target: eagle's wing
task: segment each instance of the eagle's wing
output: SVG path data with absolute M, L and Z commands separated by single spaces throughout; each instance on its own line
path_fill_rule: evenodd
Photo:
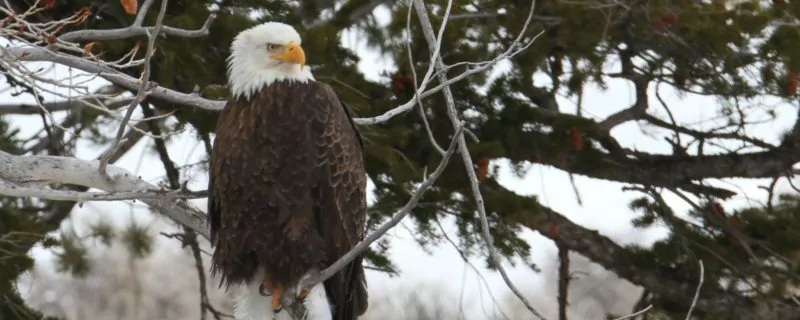
M 312 129 L 316 134 L 317 153 L 315 173 L 318 183 L 315 190 L 318 208 L 317 215 L 319 229 L 323 239 L 327 244 L 327 265 L 333 263 L 350 250 L 364 238 L 366 214 L 366 175 L 363 158 L 363 148 L 360 136 L 346 108 L 329 85 L 317 82 L 315 87 L 312 105 L 315 117 L 312 121 Z M 334 307 L 334 319 L 354 319 L 365 312 L 367 307 L 367 293 L 362 262 L 363 257 L 358 257 L 341 271 L 325 282 L 325 287 Z
M 210 245 L 215 246 L 219 230 L 221 226 L 221 215 L 220 208 L 217 197 L 215 197 L 213 193 L 215 178 L 215 172 L 220 165 L 219 160 L 214 161 L 220 153 L 216 152 L 211 152 L 211 156 L 209 160 L 209 169 L 208 173 L 209 177 L 208 186 L 209 195 L 208 198 L 207 217 L 210 227 Z M 227 113 L 231 113 L 231 105 L 235 103 L 235 100 L 229 99 L 222 111 L 220 117 L 229 116 Z M 213 143 L 212 150 L 217 150 L 229 145 L 228 143 L 222 143 L 220 147 L 220 138 L 218 136 Z

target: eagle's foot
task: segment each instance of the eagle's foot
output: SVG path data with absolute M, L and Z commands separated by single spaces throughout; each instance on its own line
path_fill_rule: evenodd
M 259 286 L 259 293 L 263 296 L 271 296 L 274 289 L 273 283 L 266 277 L 265 277 L 261 284 Z
M 283 295 L 283 291 L 284 291 L 283 285 L 278 284 L 274 288 L 272 292 L 272 302 L 271 306 L 274 313 L 279 313 L 282 309 L 282 304 L 281 300 Z
M 267 297 L 272 295 L 271 294 L 271 293 L 265 289 L 265 288 L 264 284 L 260 284 L 258 290 L 260 295 Z
M 302 303 L 306 303 L 305 302 L 310 293 L 310 290 L 304 289 L 302 290 L 301 290 L 297 296 L 297 297 Z

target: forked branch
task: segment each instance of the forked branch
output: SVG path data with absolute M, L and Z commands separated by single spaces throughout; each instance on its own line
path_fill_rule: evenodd
M 432 186 L 444 171 L 452 156 L 456 149 L 457 141 L 463 137 L 463 124 L 457 127 L 449 146 L 433 173 L 424 179 L 407 203 L 388 221 L 382 225 L 334 263 L 322 271 L 303 280 L 298 287 L 305 289 L 309 289 L 333 276 L 366 250 L 371 244 L 378 240 L 403 220 L 417 205 L 419 201 L 427 190 Z M 296 319 L 301 319 L 305 313 L 304 306 L 296 300 L 292 299 L 295 295 L 284 295 L 286 305 L 289 305 Z
M 155 47 L 155 42 L 163 26 L 163 21 L 169 0 L 161 0 L 161 5 L 155 26 L 153 29 L 152 34 L 148 32 L 148 41 L 144 63 L 144 70 L 140 79 L 140 84 L 136 91 L 135 98 L 131 101 L 126 113 L 119 126 L 113 143 L 107 151 L 100 159 L 99 171 L 105 175 L 105 171 L 109 158 L 118 148 L 125 130 L 126 125 L 130 119 L 137 105 L 142 102 L 154 85 L 148 86 L 151 70 L 151 61 Z M 146 0 L 145 4 L 140 12 L 138 13 L 137 18 L 132 27 L 137 27 L 137 24 L 140 24 L 148 8 L 154 0 Z
M 471 189 L 480 218 L 481 228 L 481 234 L 487 249 L 490 258 L 508 287 L 526 307 L 532 313 L 541 320 L 546 319 L 536 308 L 532 306 L 511 280 L 502 264 L 501 260 L 494 248 L 482 195 L 480 191 L 479 181 L 473 168 L 472 158 L 463 135 L 458 140 L 459 151 L 470 182 Z M 433 28 L 423 2 L 419 0 L 412 0 L 422 27 L 428 46 L 433 47 L 439 44 L 433 32 Z M 460 122 L 453 95 L 449 87 L 443 87 L 448 115 L 453 125 L 458 126 Z M 521 40 L 531 21 L 536 2 L 532 0 L 529 14 L 517 38 L 509 50 L 513 49 Z M 442 58 L 438 51 L 431 48 L 431 56 L 432 64 L 440 71 L 446 68 Z M 439 33 L 439 39 L 443 35 L 452 3 L 452 0 L 448 4 Z M 448 79 L 445 73 L 439 72 L 438 77 L 440 82 L 447 83 Z

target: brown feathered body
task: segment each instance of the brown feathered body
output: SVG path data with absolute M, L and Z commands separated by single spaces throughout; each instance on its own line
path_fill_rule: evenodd
M 266 86 L 250 98 L 241 97 L 230 100 L 219 117 L 211 160 L 209 191 L 209 214 L 212 244 L 216 245 L 212 260 L 212 273 L 220 276 L 222 284 L 227 286 L 262 280 L 261 267 L 265 270 L 271 282 L 293 287 L 310 269 L 322 270 L 337 260 L 363 239 L 365 228 L 366 204 L 365 196 L 366 180 L 361 139 L 346 108 L 329 86 L 314 81 L 302 82 L 279 81 Z M 367 293 L 362 261 L 359 257 L 324 283 L 335 320 L 351 320 L 364 313 L 367 307 Z

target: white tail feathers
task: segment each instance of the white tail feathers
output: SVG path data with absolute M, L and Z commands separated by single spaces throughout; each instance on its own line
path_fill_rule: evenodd
M 332 320 L 330 305 L 323 284 L 319 283 L 313 287 L 305 301 L 307 316 L 305 319 L 293 319 L 286 308 L 276 315 L 271 308 L 271 297 L 263 296 L 259 293 L 259 287 L 261 280 L 254 280 L 249 283 L 240 295 L 234 298 L 234 316 L 235 320 Z

